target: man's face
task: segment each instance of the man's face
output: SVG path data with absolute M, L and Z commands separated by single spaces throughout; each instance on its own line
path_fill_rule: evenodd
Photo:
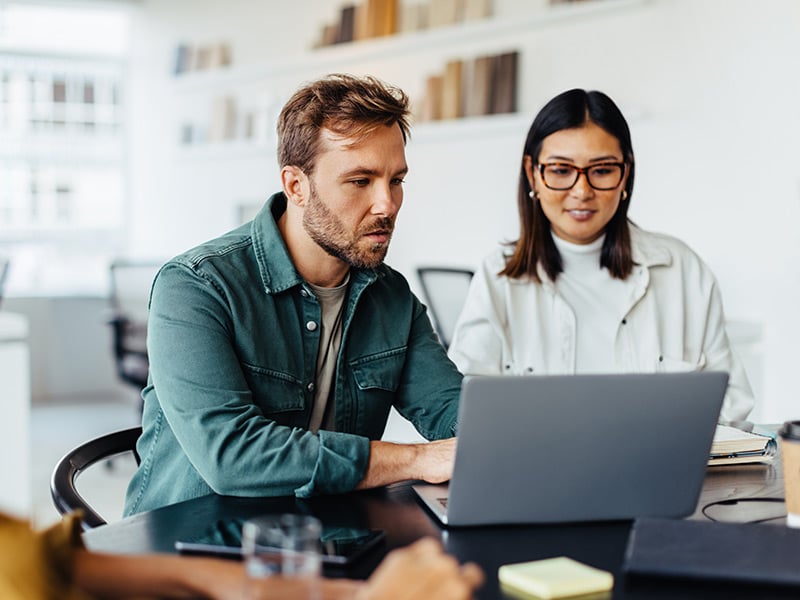
M 324 128 L 321 132 L 321 145 L 314 170 L 309 179 L 310 195 L 303 214 L 303 226 L 311 238 L 329 254 L 354 267 L 361 268 L 374 268 L 382 263 L 388 250 L 396 216 L 403 201 L 403 178 L 407 172 L 403 139 L 398 125 L 379 128 L 353 146 L 353 139 L 345 139 Z

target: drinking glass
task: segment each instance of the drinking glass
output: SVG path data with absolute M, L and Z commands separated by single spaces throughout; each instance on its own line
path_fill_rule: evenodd
M 284 514 L 258 517 L 244 522 L 242 532 L 242 548 L 246 569 L 245 596 L 246 600 L 263 600 L 280 596 L 277 589 L 291 591 L 292 597 L 304 600 L 318 600 L 320 592 L 321 562 L 321 549 L 320 545 L 321 523 L 314 517 L 306 515 Z M 268 581 L 276 576 L 281 576 L 279 580 Z

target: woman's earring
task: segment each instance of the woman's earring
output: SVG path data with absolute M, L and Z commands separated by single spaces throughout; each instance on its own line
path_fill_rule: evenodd
M 528 194 L 529 198 L 532 200 L 539 200 L 538 195 L 534 190 L 530 190 Z
M 627 200 L 628 195 L 627 190 L 623 190 L 622 192 L 621 199 L 623 201 Z

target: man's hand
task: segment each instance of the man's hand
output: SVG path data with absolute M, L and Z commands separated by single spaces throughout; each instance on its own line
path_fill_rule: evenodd
M 444 553 L 440 544 L 431 538 L 424 538 L 407 547 L 392 551 L 379 566 L 356 596 L 356 600 L 467 600 L 473 597 L 473 593 L 483 582 L 483 573 L 477 565 L 469 563 L 462 566 L 451 556 Z
M 450 480 L 453 470 L 457 437 L 418 444 L 402 444 L 379 441 L 372 441 L 370 445 L 370 456 L 366 474 L 357 487 L 361 489 L 376 487 L 407 480 L 423 480 L 430 483 L 440 483 Z
M 420 479 L 430 483 L 440 483 L 449 481 L 452 476 L 454 465 L 457 437 L 435 441 L 424 444 L 419 444 L 419 455 L 414 466 L 418 468 L 418 474 L 412 479 Z

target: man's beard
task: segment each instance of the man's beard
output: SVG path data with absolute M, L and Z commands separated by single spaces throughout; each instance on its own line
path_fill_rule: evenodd
M 348 233 L 343 223 L 320 199 L 312 182 L 310 186 L 310 197 L 303 216 L 303 227 L 312 239 L 324 250 L 329 254 L 356 268 L 374 268 L 382 264 L 389 247 L 389 239 L 384 243 L 371 244 L 365 248 L 363 242 L 360 247 L 358 243 L 364 235 L 374 231 L 388 231 L 390 238 L 393 228 L 393 219 L 389 217 L 380 217 L 369 223 L 361 224 L 352 235 Z

